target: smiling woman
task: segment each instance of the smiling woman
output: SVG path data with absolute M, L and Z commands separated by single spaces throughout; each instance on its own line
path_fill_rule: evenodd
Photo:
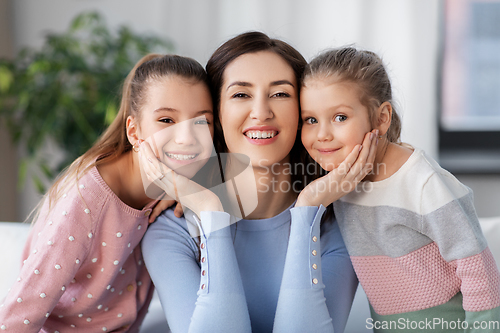
M 220 201 L 213 200 L 213 194 L 207 192 L 200 200 L 186 200 L 191 206 L 183 218 L 177 218 L 171 210 L 165 211 L 149 229 L 142 244 L 146 264 L 157 289 L 170 329 L 174 332 L 334 332 L 343 332 L 357 285 L 357 281 L 337 224 L 331 215 L 322 221 L 324 211 L 323 202 L 332 202 L 343 194 L 339 191 L 319 193 L 313 185 L 299 195 L 306 174 L 292 171 L 306 169 L 298 167 L 302 148 L 297 136 L 299 121 L 299 81 L 306 63 L 303 57 L 286 42 L 270 38 L 258 31 L 239 35 L 220 46 L 206 64 L 214 106 L 214 139 L 219 153 L 239 156 L 247 154 L 255 181 L 254 186 L 240 186 L 230 181 L 225 182 L 222 192 L 233 194 L 238 206 L 243 207 L 250 191 L 257 190 L 258 203 L 253 211 L 244 211 L 245 216 L 236 222 L 235 217 L 221 210 Z M 345 160 L 362 174 L 366 171 L 364 161 L 373 161 L 374 141 L 368 139 L 363 142 L 364 148 L 360 153 L 359 146 Z M 186 187 L 173 184 L 172 178 L 189 185 L 186 179 L 168 172 L 164 180 L 165 190 L 174 192 Z M 323 182 L 333 180 L 353 182 L 357 175 L 332 173 Z M 232 167 L 239 164 L 238 158 L 227 158 L 226 175 L 235 176 Z M 301 187 L 291 186 L 296 180 L 302 180 Z
M 289 154 L 294 144 L 297 133 L 299 115 L 298 94 L 297 82 L 293 70 L 282 57 L 272 51 L 260 51 L 260 52 L 244 54 L 237 58 L 226 67 L 220 98 L 220 120 L 226 144 L 229 152 L 245 152 L 250 158 L 253 166 L 270 166 L 276 163 L 282 165 L 289 161 Z M 288 207 L 295 198 L 283 203 Z

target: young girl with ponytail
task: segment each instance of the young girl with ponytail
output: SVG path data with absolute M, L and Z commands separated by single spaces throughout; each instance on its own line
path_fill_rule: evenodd
M 142 141 L 175 123 L 201 116 L 205 116 L 203 124 L 211 129 L 212 103 L 203 67 L 193 59 L 172 55 L 150 54 L 141 59 L 126 78 L 119 112 L 115 120 L 93 146 L 66 169 L 52 186 L 42 201 L 23 253 L 24 262 L 20 274 L 0 308 L 0 332 L 67 332 L 73 328 L 80 332 L 138 332 L 152 298 L 153 286 L 143 262 L 140 243 L 148 225 L 148 219 L 156 200 L 146 193 L 140 165 L 139 146 Z M 200 144 L 194 136 L 190 144 Z
M 336 218 L 358 278 L 369 299 L 371 315 L 366 321 L 368 329 L 373 328 L 375 333 L 402 332 L 494 332 L 483 328 L 488 323 L 493 323 L 500 318 L 500 274 L 481 230 L 474 207 L 472 191 L 460 182 L 422 150 L 400 142 L 401 123 L 394 106 L 390 79 L 381 58 L 371 51 L 359 50 L 352 46 L 326 51 L 311 61 L 305 69 L 301 92 L 302 122 L 301 140 L 310 155 L 326 172 L 337 168 L 354 146 L 359 145 L 367 131 L 377 131 L 379 141 L 372 172 L 348 194 L 333 203 Z

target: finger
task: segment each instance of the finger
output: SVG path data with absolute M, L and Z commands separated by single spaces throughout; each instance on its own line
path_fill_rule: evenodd
M 158 159 L 160 158 L 158 146 L 155 139 L 155 136 L 154 135 L 150 137 L 152 144 L 153 147 L 152 147 L 154 151 L 153 151 L 154 153 L 156 158 Z
M 360 153 L 358 159 L 359 162 L 363 164 L 366 163 L 372 144 L 373 141 L 375 141 L 375 134 L 372 132 L 368 132 L 367 134 L 366 132 L 363 142 L 363 148 Z
M 159 160 L 151 148 L 148 142 L 143 142 L 140 146 L 141 151 L 146 159 L 148 163 L 144 163 L 147 165 L 146 168 L 149 172 L 150 177 L 155 180 L 160 179 L 166 176 L 172 169 L 169 168 Z
M 149 223 L 153 223 L 156 219 L 162 212 L 177 202 L 174 200 L 160 200 L 155 206 L 152 211 L 148 221 Z
M 367 164 L 370 164 L 370 172 L 373 167 L 377 151 L 378 143 L 378 138 L 379 130 L 375 130 L 371 132 L 375 133 L 374 134 L 375 138 L 372 140 L 369 153 L 367 159 Z
M 159 161 L 156 155 L 153 151 L 149 143 L 147 142 L 143 142 L 140 146 L 140 152 L 143 154 L 144 158 L 150 163 L 146 163 L 150 168 L 151 169 L 157 169 L 153 171 L 155 171 L 159 169 Z
M 329 175 L 332 174 L 330 180 L 338 182 L 341 181 L 350 174 L 352 174 L 352 169 L 356 162 L 359 158 L 359 154 L 362 149 L 362 145 L 356 145 L 353 149 L 345 159 L 338 167 L 330 172 Z M 340 175 L 343 179 L 338 179 Z M 335 172 L 335 174 L 332 173 Z
M 370 133 L 372 133 L 372 139 L 371 139 L 369 151 L 364 165 L 360 166 L 362 167 L 360 171 L 358 176 L 355 177 L 360 177 L 364 178 L 365 177 L 373 170 L 375 158 L 376 157 L 378 140 L 378 135 L 379 131 L 378 130 L 374 130 Z
M 356 145 L 341 164 L 337 167 L 337 169 L 332 170 L 332 172 L 336 170 L 336 173 L 345 177 L 350 171 L 352 167 L 357 160 L 361 150 L 362 150 L 362 146 L 360 145 Z
M 164 165 L 164 169 L 170 170 L 171 172 L 163 173 L 158 169 L 162 164 L 153 154 L 151 149 L 148 143 L 143 143 L 141 146 L 141 165 L 145 174 L 150 182 L 154 184 L 163 190 L 167 194 L 170 199 L 176 195 L 171 182 L 172 177 L 171 173 L 173 172 Z
M 153 164 L 155 160 L 152 156 L 152 152 L 150 147 L 148 143 L 143 142 L 140 146 L 139 154 L 140 158 L 140 163 L 142 168 L 144 172 L 148 178 L 148 180 L 152 182 L 157 178 L 156 169 Z
M 179 218 L 181 218 L 184 212 L 181 203 L 177 203 L 177 204 L 174 211 L 174 215 Z
M 350 175 L 349 175 L 351 179 L 354 179 L 358 174 L 362 173 L 366 166 L 372 143 L 375 139 L 375 133 L 369 132 L 365 134 L 363 142 L 362 148 L 360 152 L 356 161 L 353 166 L 349 171 Z

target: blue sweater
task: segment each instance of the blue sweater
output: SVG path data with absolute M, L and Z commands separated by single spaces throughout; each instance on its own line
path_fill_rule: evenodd
M 235 224 L 229 214 L 220 212 L 202 212 L 199 220 L 192 212 L 187 211 L 184 218 L 176 218 L 171 210 L 167 210 L 149 228 L 142 242 L 143 255 L 149 272 L 156 287 L 169 325 L 173 333 L 182 332 L 259 332 L 316 332 L 343 333 L 357 285 L 357 281 L 336 221 L 319 222 L 324 211 L 323 206 L 290 208 L 270 219 L 254 220 L 240 220 Z

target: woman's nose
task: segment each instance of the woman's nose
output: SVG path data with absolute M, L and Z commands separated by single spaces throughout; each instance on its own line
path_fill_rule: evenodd
M 262 122 L 268 119 L 270 119 L 274 117 L 274 115 L 271 109 L 271 106 L 267 97 L 268 96 L 259 96 L 261 97 L 256 97 L 252 106 L 252 109 L 250 113 L 250 118 L 258 120 Z

